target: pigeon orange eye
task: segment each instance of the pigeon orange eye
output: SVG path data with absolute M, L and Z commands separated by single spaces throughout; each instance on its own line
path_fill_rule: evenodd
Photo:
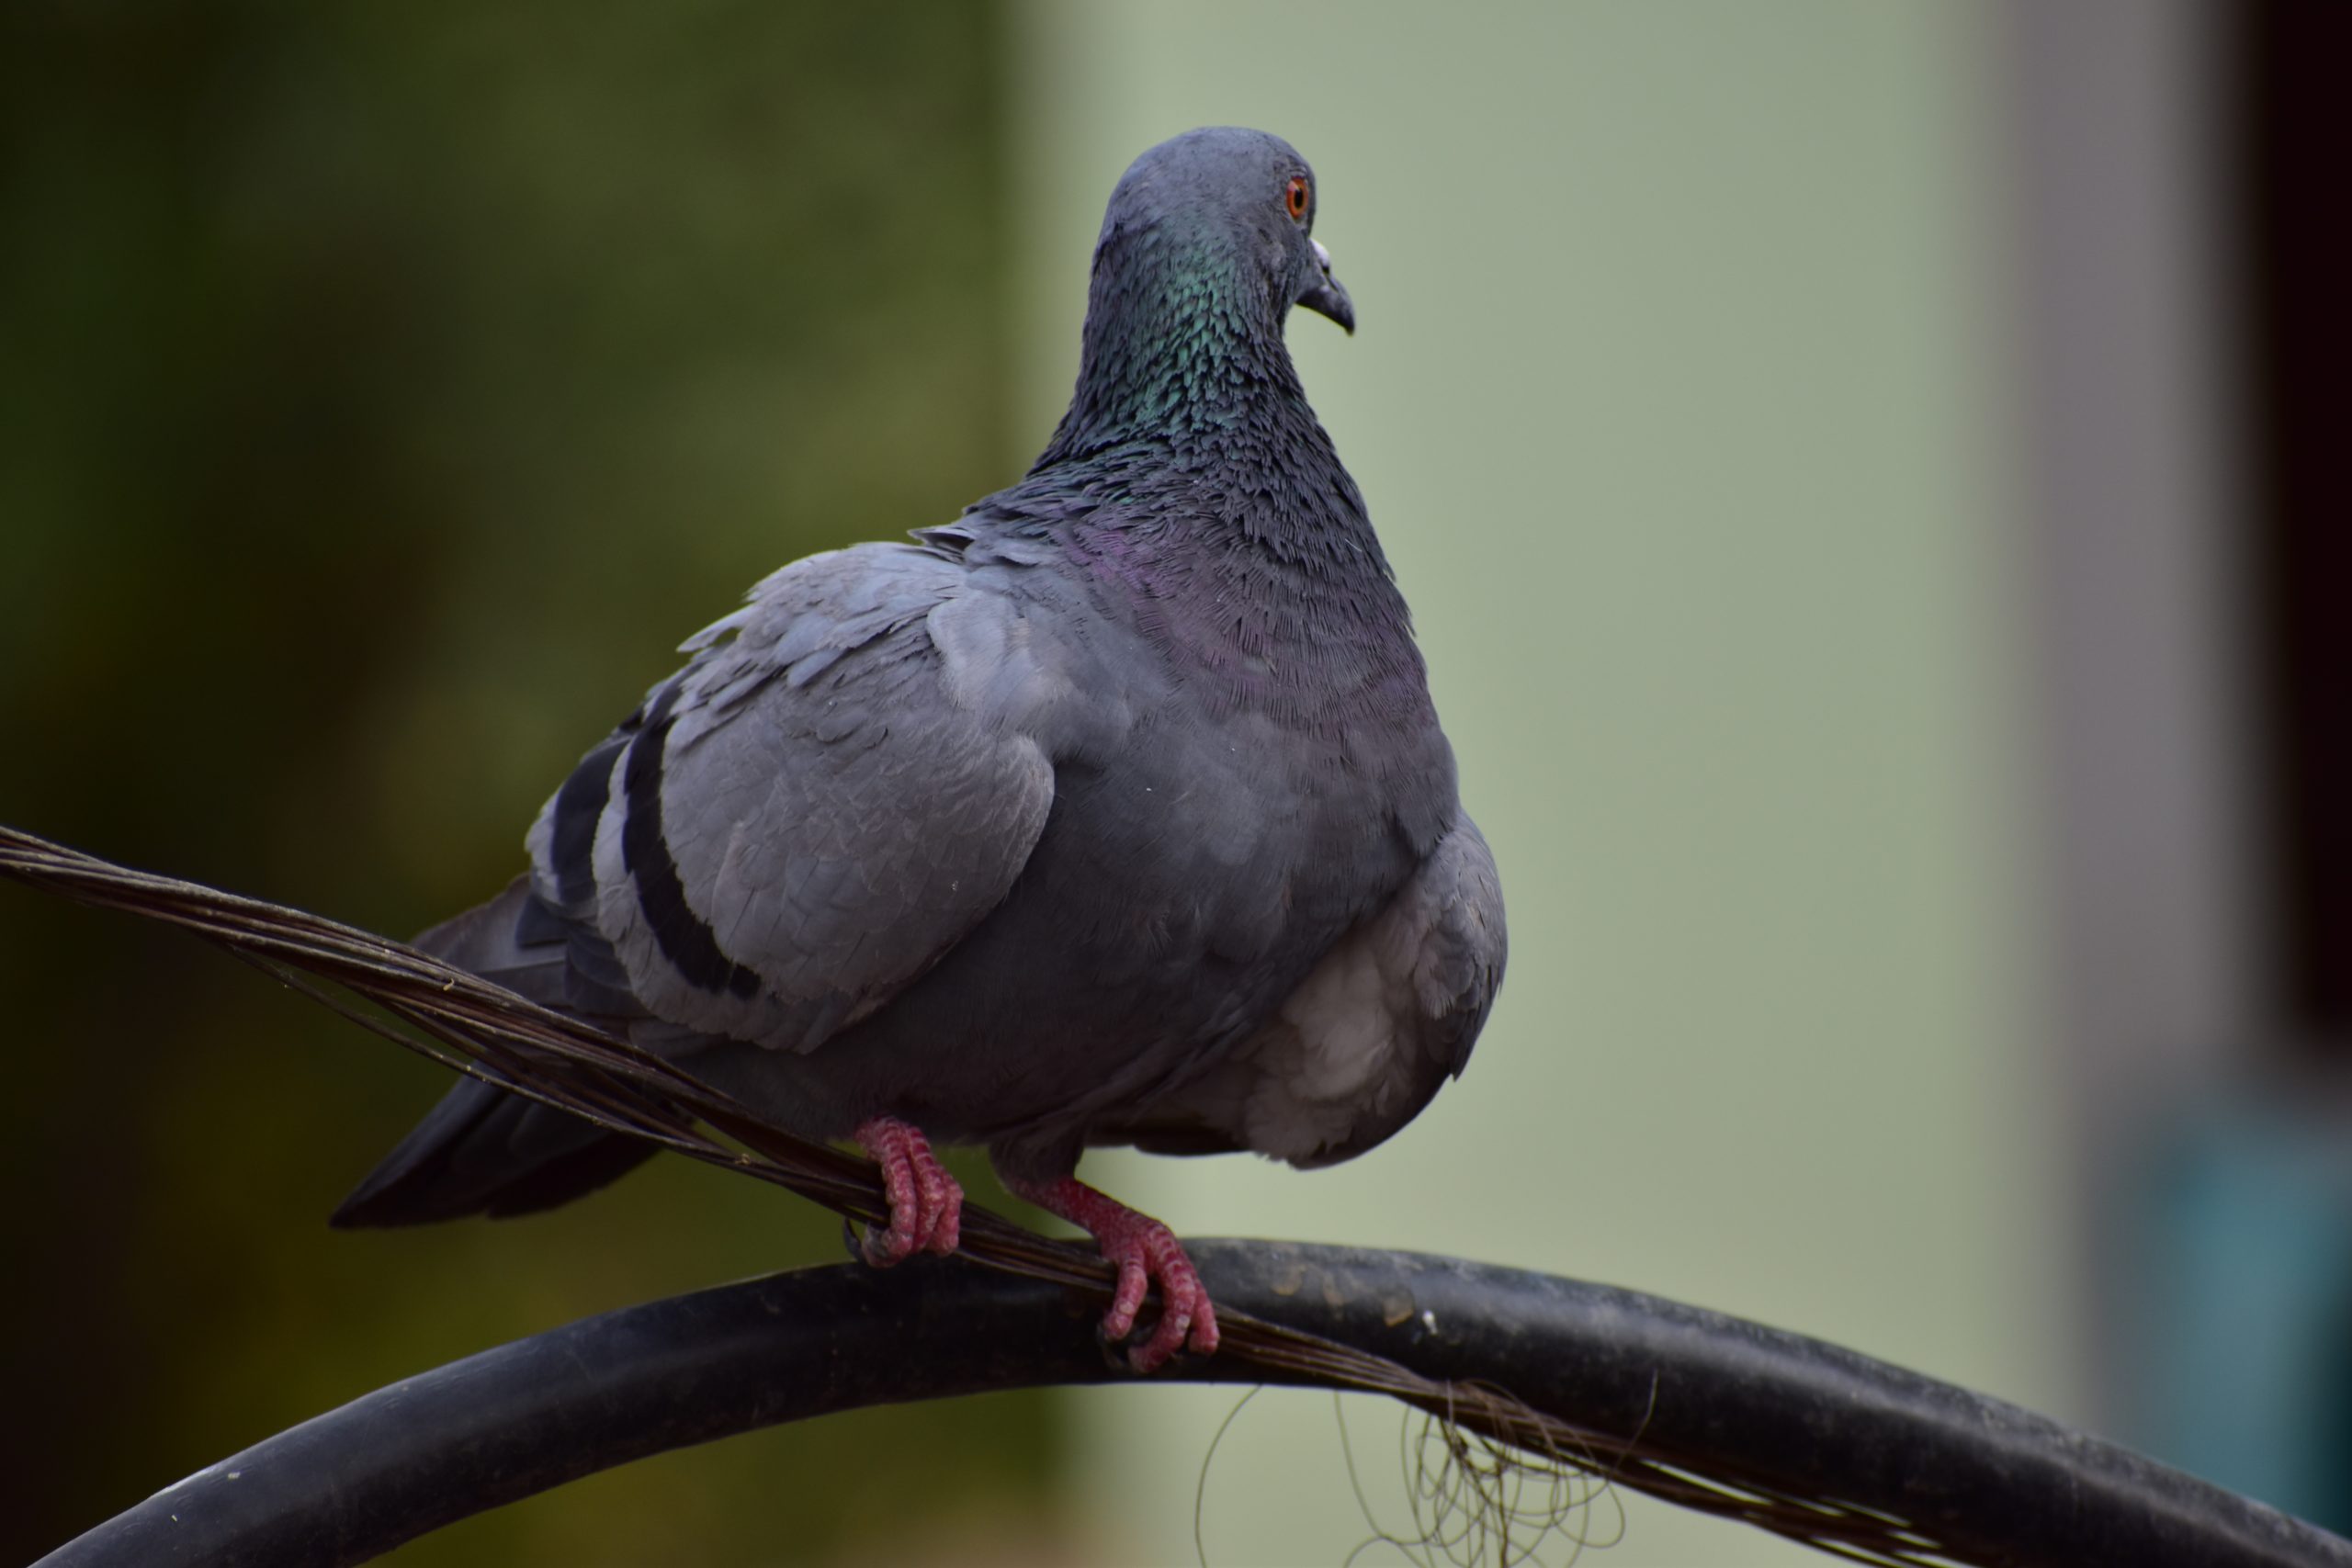
M 1308 182 L 1306 177 L 1294 175 L 1288 180 L 1285 196 L 1285 204 L 1289 216 L 1295 220 L 1303 220 L 1308 212 L 1310 193 Z

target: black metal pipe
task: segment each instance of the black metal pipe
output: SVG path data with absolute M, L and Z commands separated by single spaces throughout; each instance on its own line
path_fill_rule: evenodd
M 1578 1425 L 1708 1461 L 1709 1471 L 1799 1496 L 1835 1497 L 1910 1521 L 1948 1560 L 1990 1564 L 2352 1568 L 2352 1542 L 2040 1416 L 1815 1341 L 1630 1292 L 1442 1258 L 1286 1244 L 1209 1240 L 1187 1244 L 1219 1304 L 1363 1347 L 1434 1377 L 1483 1380 Z M 450 1521 L 653 1452 L 846 1408 L 1002 1389 L 1123 1378 L 1092 1337 L 1100 1299 L 951 1259 L 908 1264 L 885 1274 L 849 1265 L 773 1276 L 613 1312 L 479 1354 L 368 1394 L 198 1472 L 44 1558 L 49 1568 L 235 1562 L 253 1568 L 356 1564 Z M 1261 1380 L 1214 1361 L 1170 1371 L 1190 1380 Z

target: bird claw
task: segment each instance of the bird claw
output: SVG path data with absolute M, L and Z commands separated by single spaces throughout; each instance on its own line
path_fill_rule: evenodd
M 923 1134 L 910 1123 L 886 1117 L 870 1120 L 855 1129 L 854 1138 L 879 1164 L 892 1214 L 888 1228 L 867 1227 L 861 1249 L 867 1263 L 877 1268 L 891 1266 L 922 1250 L 952 1255 L 960 1243 L 960 1215 L 964 1194 L 958 1183 L 935 1158 Z
M 1215 1310 L 1194 1268 L 1171 1231 L 1162 1223 L 1136 1214 L 1136 1224 L 1101 1237 L 1104 1256 L 1120 1268 L 1112 1305 L 1102 1323 L 1104 1338 L 1114 1343 L 1125 1341 L 1135 1333 L 1137 1317 L 1152 1280 L 1159 1284 L 1162 1309 L 1148 1340 L 1128 1349 L 1127 1363 L 1138 1373 L 1153 1372 L 1184 1348 L 1204 1357 L 1215 1353 L 1220 1339 Z
M 1129 1340 L 1153 1280 L 1159 1284 L 1162 1311 L 1145 1343 L 1129 1348 L 1127 1362 L 1137 1373 L 1157 1371 L 1182 1349 L 1204 1356 L 1215 1353 L 1221 1339 L 1214 1307 L 1193 1263 L 1170 1228 L 1071 1178 L 1038 1182 L 1007 1175 L 1007 1186 L 1023 1198 L 1087 1230 L 1094 1236 L 1104 1258 L 1119 1269 L 1112 1303 L 1101 1325 L 1104 1341 L 1114 1344 Z

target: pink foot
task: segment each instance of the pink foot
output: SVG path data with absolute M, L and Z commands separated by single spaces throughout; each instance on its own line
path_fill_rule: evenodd
M 1072 1178 L 1035 1183 L 1007 1177 L 1008 1189 L 1035 1205 L 1087 1230 L 1095 1237 L 1105 1258 L 1120 1269 L 1114 1300 L 1102 1325 L 1106 1338 L 1116 1343 L 1131 1335 L 1151 1280 L 1158 1280 L 1163 1302 L 1162 1313 L 1148 1342 L 1129 1351 L 1130 1365 L 1142 1373 L 1157 1370 L 1182 1348 L 1204 1356 L 1215 1353 L 1220 1337 L 1214 1308 L 1193 1264 L 1169 1228 Z
M 863 1245 L 866 1260 L 875 1267 L 888 1267 L 922 1249 L 944 1255 L 955 1252 L 960 1240 L 960 1212 L 964 1195 L 958 1183 L 937 1161 L 922 1131 L 896 1118 L 878 1117 L 858 1125 L 853 1136 L 880 1165 L 890 1204 L 891 1221 L 887 1230 L 867 1229 Z

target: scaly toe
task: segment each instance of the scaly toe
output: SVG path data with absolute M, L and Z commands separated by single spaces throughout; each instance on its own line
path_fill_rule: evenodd
M 944 1169 L 934 1165 L 928 1174 L 936 1175 L 936 1182 L 922 1185 L 926 1224 L 920 1227 L 920 1247 L 942 1256 L 952 1255 L 960 1246 L 960 1217 L 965 1196 L 958 1183 Z
M 887 1227 L 868 1226 L 863 1248 L 867 1262 L 874 1267 L 890 1267 L 921 1249 L 952 1253 L 960 1239 L 961 1188 L 937 1161 L 919 1128 L 888 1117 L 873 1119 L 856 1128 L 855 1139 L 877 1162 L 889 1204 L 890 1221 Z
M 1166 1364 L 1185 1344 L 1191 1323 L 1190 1308 L 1178 1298 L 1170 1300 L 1149 1340 L 1130 1351 L 1129 1359 L 1131 1367 L 1139 1373 L 1149 1373 Z
M 1148 1289 L 1149 1278 L 1145 1260 L 1139 1255 L 1126 1255 L 1114 1259 L 1120 1270 L 1112 1304 L 1105 1314 L 1102 1327 L 1103 1337 L 1114 1344 L 1125 1340 L 1132 1332 Z

